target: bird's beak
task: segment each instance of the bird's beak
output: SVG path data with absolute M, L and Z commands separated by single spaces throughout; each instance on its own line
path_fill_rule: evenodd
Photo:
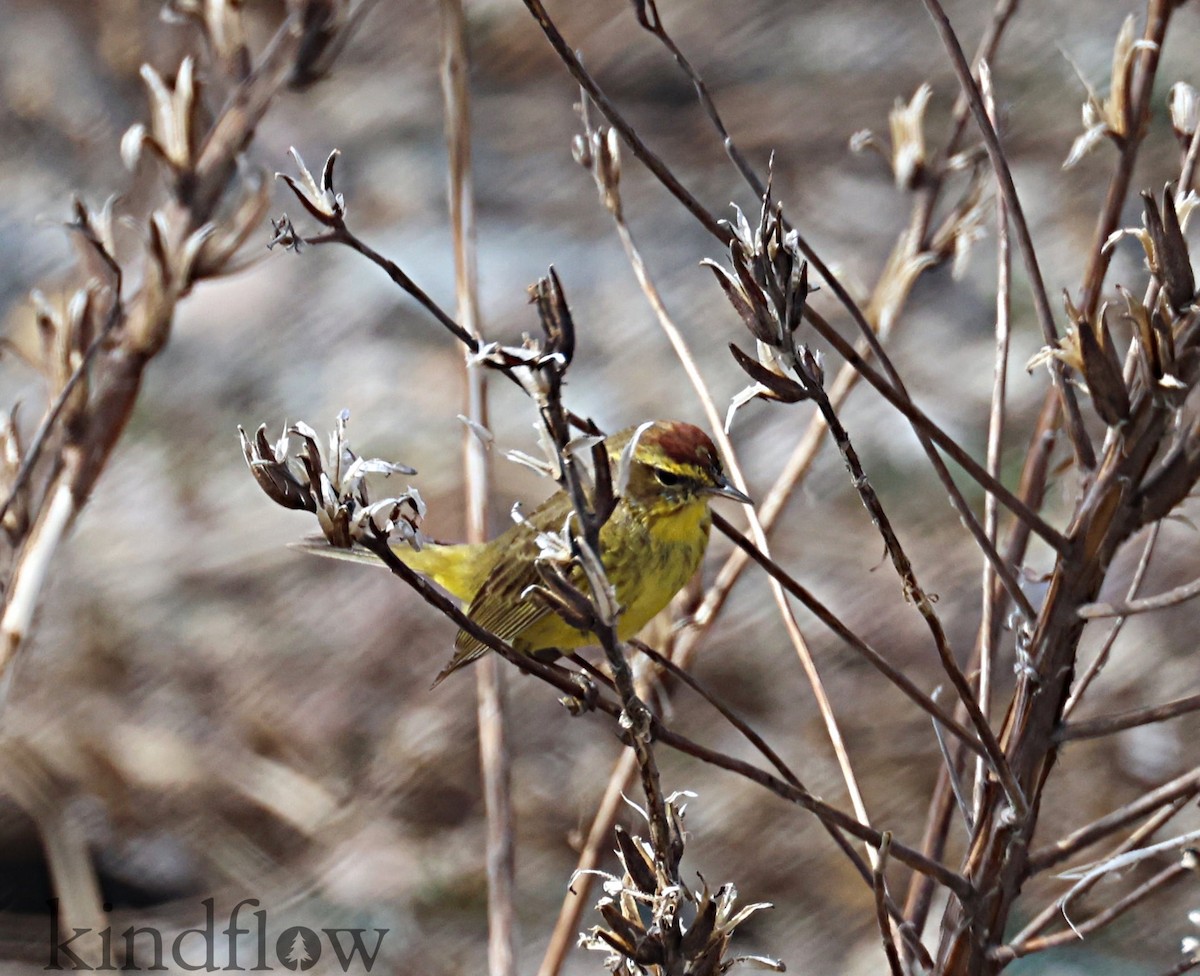
M 735 487 L 724 474 L 716 476 L 714 485 L 706 489 L 708 493 L 742 503 L 752 505 L 752 499 L 746 494 Z

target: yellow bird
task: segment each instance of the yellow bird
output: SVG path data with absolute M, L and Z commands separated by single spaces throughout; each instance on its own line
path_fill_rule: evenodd
M 616 633 L 622 641 L 634 636 L 663 609 L 699 568 L 710 535 L 711 517 L 707 499 L 716 495 L 749 504 L 751 500 L 728 481 L 715 446 L 706 433 L 694 425 L 674 421 L 658 421 L 621 430 L 605 439 L 614 472 L 628 443 L 638 433 L 625 487 L 612 514 L 600 531 L 601 561 L 621 607 Z M 462 600 L 472 621 L 510 643 L 520 653 L 543 658 L 596 642 L 592 633 L 575 628 L 540 601 L 523 594 L 540 580 L 534 564 L 539 552 L 537 534 L 560 532 L 572 507 L 568 495 L 560 489 L 527 517 L 489 542 L 472 544 L 425 544 L 419 552 L 403 545 L 395 550 L 401 560 Z M 482 656 L 489 648 L 464 631 L 458 632 L 452 659 L 434 681 L 435 686 L 452 672 Z M 327 556 L 361 558 L 361 554 L 325 547 L 307 549 Z M 572 582 L 582 583 L 582 574 L 576 570 Z

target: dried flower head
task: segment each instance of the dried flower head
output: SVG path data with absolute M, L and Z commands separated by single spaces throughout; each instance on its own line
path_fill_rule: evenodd
M 889 115 L 890 145 L 886 144 L 869 129 L 859 130 L 852 135 L 849 145 L 851 151 L 858 153 L 873 151 L 881 157 L 892 171 L 897 188 L 912 190 L 925 184 L 930 174 L 930 160 L 925 134 L 925 113 L 933 90 L 928 83 L 922 83 L 907 103 L 898 97 Z M 940 162 L 939 171 L 946 173 L 968 168 L 979 156 L 978 148 L 974 147 L 964 152 L 956 153 Z
M 276 173 L 276 177 L 284 181 L 311 216 L 324 226 L 333 227 L 341 224 L 346 214 L 345 201 L 343 195 L 335 191 L 333 179 L 335 165 L 340 151 L 334 148 L 323 165 L 319 181 L 313 176 L 295 147 L 289 147 L 289 154 L 293 157 L 300 175 L 299 181 L 284 173 Z
M 16 421 L 17 410 L 15 406 L 12 411 L 0 416 L 0 497 L 8 499 L 3 516 L 0 520 L 0 525 L 12 543 L 22 539 L 29 524 L 28 489 L 17 490 L 16 480 L 26 451 Z
M 1163 317 L 1161 306 L 1152 312 L 1142 301 L 1122 286 L 1118 285 L 1117 290 L 1125 301 L 1127 318 L 1133 327 L 1138 355 L 1137 362 L 1143 385 L 1148 389 L 1158 389 L 1176 399 L 1181 384 L 1176 375 L 1175 336 Z
M 801 258 L 795 233 L 786 231 L 781 207 L 772 201 L 769 188 L 763 199 L 757 226 L 751 227 L 743 212 L 735 206 L 736 224 L 724 223 L 734 234 L 730 244 L 730 271 L 710 260 L 701 262 L 712 269 L 728 300 L 756 340 L 757 359 L 731 344 L 731 353 L 754 382 L 734 397 L 725 423 L 728 429 L 738 408 L 753 399 L 762 398 L 792 403 L 811 398 L 825 382 L 820 354 L 795 342 L 795 333 L 801 323 L 809 289 L 806 262 Z
M 1143 192 L 1144 208 L 1143 221 L 1151 240 L 1153 261 L 1150 265 L 1151 272 L 1162 283 L 1163 291 L 1173 311 L 1180 313 L 1190 308 L 1196 296 L 1196 286 L 1188 245 L 1184 237 L 1183 224 L 1177 211 L 1174 195 L 1169 185 L 1163 190 L 1161 211 L 1150 193 Z
M 932 236 L 930 249 L 938 259 L 951 258 L 951 276 L 956 280 L 961 280 L 966 272 L 970 255 L 974 245 L 986 236 L 986 222 L 991 210 L 991 202 L 984 192 L 984 187 L 989 181 L 990 174 L 983 166 L 976 167 L 965 189 L 951 211 L 938 227 Z M 919 253 L 911 263 L 919 265 L 926 255 Z M 918 267 L 913 273 L 913 282 L 923 268 Z
M 342 410 L 329 440 L 327 453 L 323 458 L 315 431 L 301 421 L 287 428 L 274 446 L 267 440 L 265 424 L 259 427 L 252 441 L 238 426 L 244 456 L 258 484 L 271 499 L 285 508 L 308 511 L 316 514 L 325 538 L 335 547 L 348 548 L 368 534 L 420 547 L 419 525 L 425 514 L 425 505 L 416 489 L 410 486 L 401 494 L 374 502 L 368 498 L 367 475 L 416 474 L 413 468 L 375 458 L 363 459 L 351 450 L 345 433 L 349 412 Z M 299 437 L 301 446 L 295 455 L 291 451 L 291 435 Z
M 172 88 L 148 63 L 142 66 L 141 75 L 148 89 L 151 105 L 150 129 L 140 123 L 132 125 L 122 138 L 120 149 L 122 160 L 130 170 L 135 168 L 144 150 L 148 150 L 180 179 L 192 171 L 198 146 L 199 119 L 198 83 L 195 78 L 193 59 L 187 56 L 181 63 Z
M 701 890 L 693 891 L 672 881 L 648 842 L 617 827 L 617 856 L 623 869 L 620 875 L 594 871 L 603 881 L 603 894 L 596 906 L 605 923 L 580 936 L 580 946 L 608 954 L 604 964 L 610 972 L 624 976 L 663 976 L 667 973 L 682 973 L 688 976 L 715 976 L 741 965 L 757 970 L 786 971 L 782 961 L 755 955 L 729 956 L 729 944 L 737 927 L 756 912 L 773 906 L 763 902 L 737 908 L 737 889 L 731 884 L 722 885 L 714 894 L 701 876 Z M 670 831 L 681 853 L 683 845 L 683 819 L 686 807 L 682 801 L 693 793 L 675 793 L 665 799 Z M 645 812 L 631 804 L 645 818 Z
M 1177 82 L 1172 86 L 1168 98 L 1168 103 L 1173 129 L 1181 144 L 1186 148 L 1190 143 L 1200 125 L 1200 96 L 1192 85 L 1182 82 Z
M 1191 265 L 1189 248 L 1184 236 L 1187 220 L 1195 204 L 1195 193 L 1191 192 L 1177 203 L 1169 185 L 1163 191 L 1161 208 L 1151 194 L 1143 192 L 1143 228 L 1123 228 L 1113 233 L 1105 244 L 1105 249 L 1110 249 L 1125 236 L 1135 237 L 1142 246 L 1146 256 L 1146 268 L 1160 283 L 1171 308 L 1178 313 L 1189 308 L 1196 296 L 1195 280 Z
M 540 406 L 558 398 L 565 373 L 574 356 L 575 334 L 573 319 L 559 279 L 552 267 L 547 277 L 541 279 L 529 288 L 530 296 L 538 311 L 542 332 L 541 338 L 524 334 L 521 346 L 503 345 L 493 342 L 481 344 L 469 358 L 469 362 L 509 372 Z M 553 455 L 553 445 L 548 442 L 542 443 L 550 459 Z M 530 466 L 541 471 L 542 465 L 534 460 Z M 557 461 L 551 461 L 551 465 L 557 472 Z
M 1135 39 L 1135 19 L 1131 14 L 1123 22 L 1114 47 L 1109 95 L 1101 99 L 1076 64 L 1070 62 L 1088 92 L 1082 111 L 1084 131 L 1075 141 L 1063 165 L 1064 169 L 1071 168 L 1107 137 L 1120 145 L 1129 137 L 1132 117 L 1131 96 L 1135 58 L 1138 51 L 1158 49 L 1153 42 L 1143 39 Z
M 572 141 L 572 155 L 576 162 L 592 174 L 602 203 L 614 215 L 621 216 L 621 204 L 619 185 L 621 173 L 620 146 L 616 131 L 607 127 L 592 129 L 585 118 L 586 134 L 575 136 Z
M 1200 938 L 1193 936 L 1186 936 L 1181 941 L 1181 949 L 1182 953 L 1192 958 L 1200 960 Z M 1194 926 L 1200 928 L 1200 911 L 1194 910 L 1188 913 L 1188 921 Z
M 1064 304 L 1070 323 L 1065 334 L 1055 346 L 1044 347 L 1029 360 L 1026 367 L 1029 371 L 1057 359 L 1080 375 L 1100 417 L 1111 426 L 1121 423 L 1129 416 L 1130 400 L 1123 376 L 1123 371 L 1107 321 L 1107 305 L 1103 308 L 1093 321 L 1087 320 L 1064 291 Z
M 249 74 L 251 67 L 251 56 L 247 47 L 241 14 L 242 3 L 238 0 L 166 0 L 162 12 L 163 19 L 168 22 L 181 22 L 188 19 L 198 25 L 207 44 L 214 55 L 239 81 Z

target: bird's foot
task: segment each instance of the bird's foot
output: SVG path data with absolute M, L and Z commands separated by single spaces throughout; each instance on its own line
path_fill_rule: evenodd
M 588 675 L 576 671 L 573 675 L 573 679 L 580 689 L 580 694 L 576 696 L 565 696 L 559 699 L 561 704 L 573 715 L 579 715 L 594 710 L 599 693 L 596 684 Z

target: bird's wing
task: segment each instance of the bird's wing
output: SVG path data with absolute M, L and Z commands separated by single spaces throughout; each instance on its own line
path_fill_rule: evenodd
M 307 536 L 301 541 L 288 544 L 288 548 L 325 558 L 370 565 L 386 569 L 386 564 L 371 551 L 361 546 L 356 546 L 348 549 L 332 546 L 324 536 Z
M 523 522 L 514 526 L 496 540 L 504 549 L 492 570 L 477 592 L 467 611 L 470 619 L 503 640 L 512 641 L 553 611 L 534 598 L 520 598 L 526 588 L 541 581 L 533 563 L 538 551 L 534 539 L 540 531 L 560 531 L 571 508 L 570 500 L 562 493 L 557 493 L 545 502 Z M 489 650 L 488 646 L 461 629 L 455 640 L 455 655 L 435 680 L 435 685 L 453 671 L 477 659 Z

